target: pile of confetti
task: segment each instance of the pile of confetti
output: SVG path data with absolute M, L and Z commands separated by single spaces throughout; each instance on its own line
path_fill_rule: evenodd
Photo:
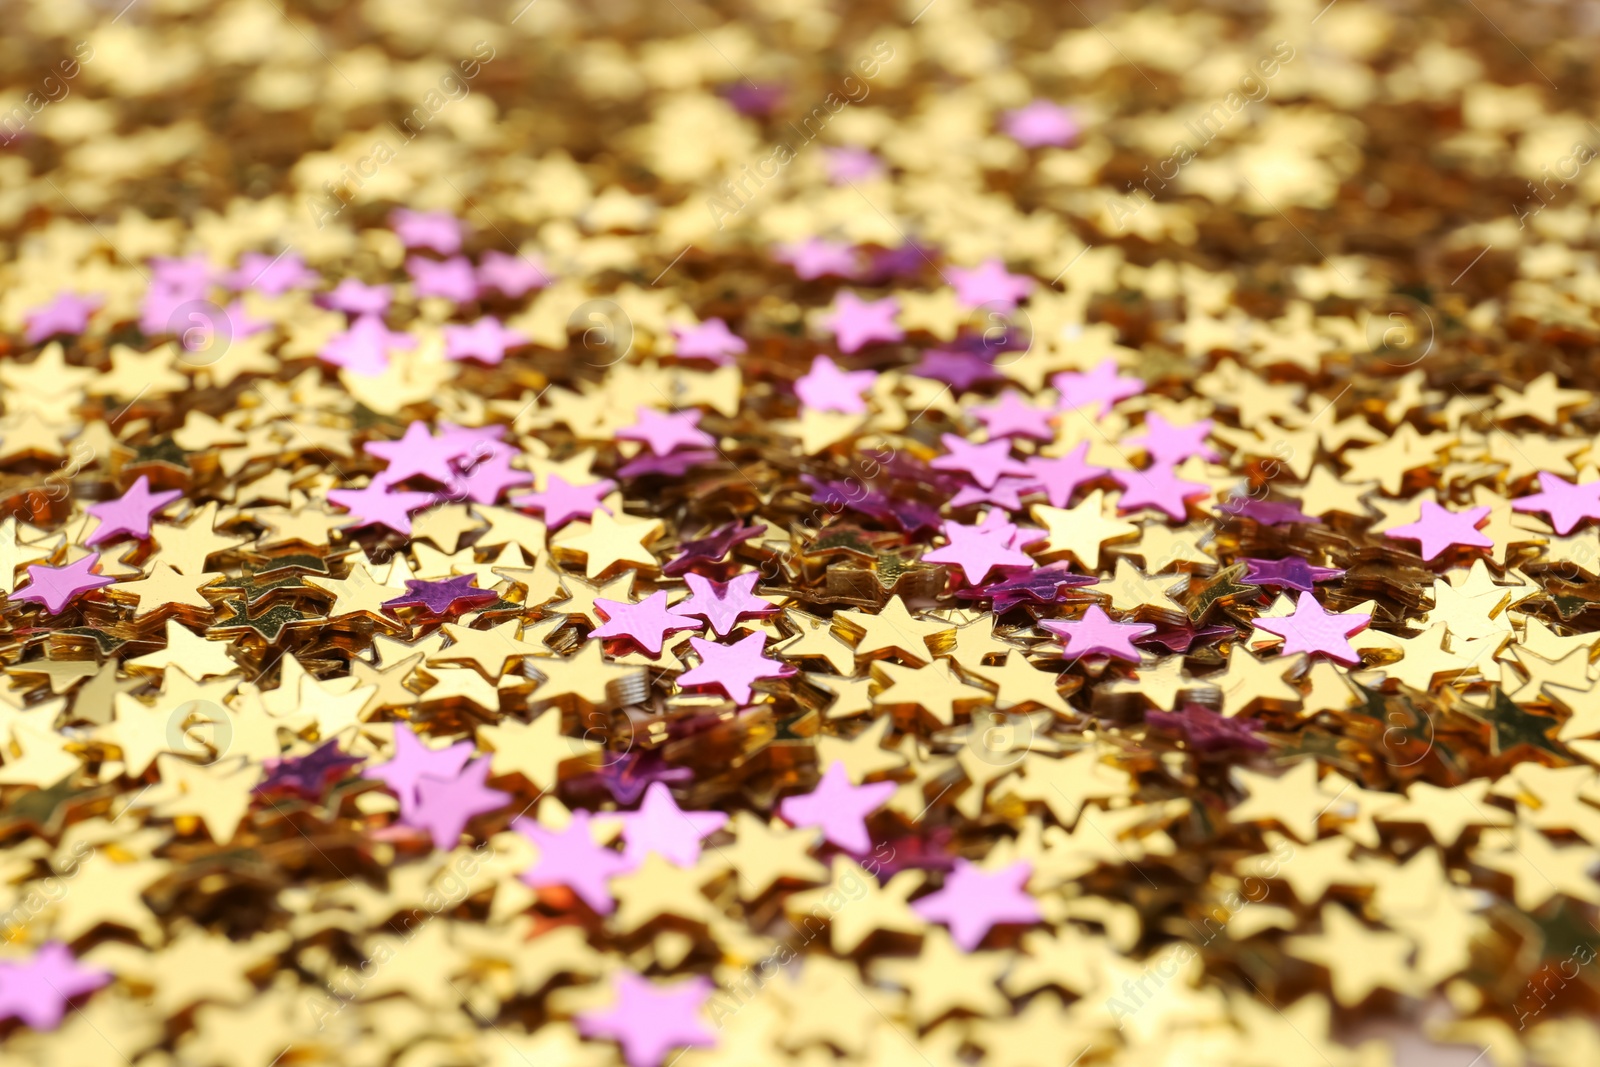
M 0 55 L 0 1063 L 156 1067 L 571 1067 L 1219 1065 L 1590 1067 L 1600 1060 L 1600 694 L 1600 363 L 1596 5 L 1269 0 L 1259 4 L 679 2 L 319 0 L 32 0 L 12 5 Z

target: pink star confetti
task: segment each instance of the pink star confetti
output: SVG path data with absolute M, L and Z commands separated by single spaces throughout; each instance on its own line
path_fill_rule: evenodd
M 127 535 L 139 541 L 149 537 L 152 517 L 163 508 L 183 495 L 181 489 L 150 493 L 148 476 L 141 475 L 121 498 L 91 505 L 86 510 L 100 522 L 84 544 L 92 547 Z
M 351 526 L 380 525 L 409 537 L 411 531 L 410 513 L 428 506 L 435 500 L 432 493 L 390 490 L 387 484 L 375 479 L 363 488 L 350 490 L 338 489 L 327 491 L 327 498 L 329 502 L 350 512 L 355 521 Z
M 764 616 L 776 613 L 777 607 L 752 593 L 760 574 L 757 570 L 733 577 L 729 582 L 715 582 L 695 572 L 683 575 L 693 594 L 675 607 L 680 614 L 704 618 L 718 637 L 726 637 L 740 619 L 752 616 Z
M 236 292 L 251 290 L 268 295 L 277 296 L 295 289 L 310 288 L 321 280 L 320 275 L 309 269 L 298 254 L 286 251 L 275 256 L 257 252 L 247 252 L 242 255 L 237 269 L 222 278 L 223 286 Z
M 1115 358 L 1107 358 L 1088 373 L 1069 371 L 1052 376 L 1051 383 L 1061 396 L 1059 410 L 1068 411 L 1083 407 L 1091 407 L 1096 418 L 1104 416 L 1117 401 L 1143 393 L 1146 384 L 1138 378 L 1119 374 Z
M 478 283 L 471 264 L 465 257 L 457 256 L 443 260 L 434 260 L 414 255 L 406 261 L 406 269 L 413 282 L 413 289 L 417 297 L 439 297 L 458 304 L 470 302 L 478 297 Z
M 694 326 L 671 326 L 676 343 L 676 355 L 681 359 L 704 359 L 721 367 L 733 363 L 733 356 L 745 353 L 748 349 L 747 343 L 741 338 L 733 334 L 723 319 L 714 317 Z
M 424 248 L 446 256 L 454 254 L 460 250 L 464 234 L 464 224 L 454 217 L 445 213 L 415 211 L 398 207 L 390 216 L 390 224 L 407 249 Z
M 654 782 L 648 788 L 637 811 L 616 813 L 624 823 L 624 858 L 633 868 L 643 863 L 649 853 L 656 852 L 671 863 L 684 868 L 692 868 L 698 863 L 703 838 L 723 828 L 729 819 L 727 813 L 712 811 L 682 811 L 664 782 Z
M 512 794 L 487 787 L 485 783 L 491 766 L 490 757 L 481 757 L 466 764 L 457 775 L 445 777 L 422 773 L 415 782 L 417 804 L 409 815 L 401 814 L 403 824 L 429 831 L 435 849 L 447 850 L 455 848 L 468 822 L 475 817 L 504 807 L 512 798 Z
M 956 565 L 969 585 L 979 585 L 994 569 L 1032 568 L 1034 560 L 1010 544 L 1018 528 L 1005 520 L 999 511 L 991 511 L 982 524 L 966 525 L 947 520 L 940 529 L 948 542 L 945 546 L 922 555 L 924 562 Z
M 508 254 L 497 250 L 486 251 L 477 269 L 477 280 L 482 290 L 494 290 L 512 299 L 520 298 L 532 290 L 547 287 L 552 280 L 542 261 Z
M 824 147 L 824 164 L 831 185 L 846 185 L 860 181 L 869 181 L 883 176 L 887 172 L 883 162 L 870 150 L 856 146 L 830 147 Z
M 1153 463 L 1175 465 L 1192 456 L 1198 456 L 1211 462 L 1217 459 L 1217 453 L 1205 443 L 1214 425 L 1213 420 L 1207 419 L 1180 426 L 1171 424 L 1157 412 L 1146 413 L 1144 424 L 1145 434 L 1127 438 L 1126 443 L 1142 449 Z
M 1039 922 L 1042 917 L 1038 902 L 1023 889 L 1032 874 L 1031 863 L 1021 860 L 999 871 L 987 872 L 963 858 L 958 858 L 940 890 L 913 902 L 912 909 L 928 921 L 944 923 L 949 929 L 953 941 L 965 951 L 974 951 L 994 926 L 1004 923 L 1030 924 Z
M 369 766 L 362 776 L 382 781 L 399 800 L 402 813 L 414 811 L 418 802 L 417 783 L 424 776 L 447 779 L 456 777 L 472 755 L 474 747 L 472 741 L 464 740 L 439 749 L 431 748 L 405 722 L 396 722 L 393 727 L 394 754 L 387 762 Z
M 1341 664 L 1352 666 L 1360 664 L 1360 657 L 1346 639 L 1368 627 L 1372 616 L 1367 613 L 1328 613 L 1311 593 L 1300 593 L 1294 614 L 1283 617 L 1259 617 L 1253 621 L 1256 627 L 1284 638 L 1282 654 L 1286 656 L 1301 652 L 1311 654 L 1320 653 Z
M 1003 437 L 1025 437 L 1042 441 L 1052 441 L 1056 435 L 1050 419 L 1056 414 L 1053 410 L 1041 409 L 1029 404 L 1014 390 L 1007 390 L 997 403 L 975 409 L 974 414 L 984 425 L 991 440 Z
M 1556 533 L 1565 536 L 1584 519 L 1600 519 L 1600 480 L 1577 484 L 1569 482 L 1557 475 L 1547 471 L 1540 471 L 1538 477 L 1541 491 L 1512 501 L 1513 510 L 1528 512 L 1543 512 L 1547 515 Z
M 1163 512 L 1173 521 L 1182 522 L 1188 514 L 1187 501 L 1209 494 L 1211 488 L 1205 484 L 1178 479 L 1174 468 L 1169 465 L 1159 464 L 1145 470 L 1115 471 L 1111 474 L 1123 490 L 1118 502 L 1119 511 L 1125 513 L 1145 507 L 1153 507 Z
M 701 448 L 714 447 L 717 440 L 698 426 L 701 416 L 699 410 L 691 409 L 667 414 L 642 406 L 637 409 L 636 425 L 619 430 L 615 435 L 618 439 L 645 442 L 655 456 L 665 456 L 680 448 Z
M 497 317 L 487 316 L 470 325 L 445 325 L 446 358 L 453 360 L 475 359 L 489 365 L 497 365 L 503 360 L 508 349 L 528 344 L 530 340 L 518 331 L 506 327 Z
M 666 590 L 659 590 L 635 605 L 598 597 L 593 603 L 606 622 L 591 632 L 591 637 L 626 639 L 652 657 L 660 655 L 666 634 L 701 629 L 702 622 L 669 609 Z
M 62 291 L 48 303 L 29 310 L 25 317 L 25 338 L 28 344 L 36 344 L 57 335 L 77 335 L 84 332 L 93 313 L 103 305 L 103 299 L 96 295 L 84 296 L 68 291 Z
M 955 434 L 946 433 L 941 436 L 941 442 L 948 454 L 936 457 L 929 464 L 933 469 L 965 472 L 983 488 L 993 487 L 1000 477 L 1005 474 L 1024 476 L 1030 474 L 1027 465 L 1012 456 L 1010 440 L 1003 439 L 979 444 Z
M 516 506 L 542 512 L 547 526 L 552 530 L 558 529 L 575 519 L 588 519 L 597 511 L 612 512 L 600 501 L 617 487 L 615 483 L 607 479 L 573 486 L 559 476 L 553 474 L 548 477 L 545 490 L 513 498 L 512 503 Z
M 790 677 L 796 672 L 792 666 L 769 659 L 762 654 L 767 637 L 764 632 L 755 632 L 729 646 L 699 638 L 690 638 L 690 643 L 701 661 L 699 665 L 681 674 L 678 679 L 679 686 L 685 689 L 697 687 L 718 687 L 732 700 L 740 704 L 748 704 L 752 695 L 752 683 L 760 679 Z
M 1063 638 L 1063 654 L 1077 658 L 1092 656 L 1106 656 L 1136 663 L 1142 658 L 1132 642 L 1156 630 L 1156 625 L 1144 623 L 1122 623 L 1113 621 L 1099 604 L 1091 604 L 1079 620 L 1046 619 L 1039 622 L 1040 627 Z
M 618 1042 L 629 1067 L 661 1067 L 672 1049 L 716 1047 L 716 1036 L 698 1018 L 715 987 L 709 978 L 698 976 L 664 987 L 638 975 L 620 969 L 613 978 L 617 1001 L 610 1009 L 581 1012 L 576 1017 L 577 1028 L 584 1037 L 609 1038 Z
M 0 1020 L 17 1019 L 36 1031 L 54 1030 L 64 1018 L 70 1001 L 101 988 L 111 982 L 113 977 L 109 972 L 79 966 L 70 949 L 61 941 L 42 943 L 35 954 L 25 961 L 12 960 L 0 961 Z
M 1047 100 L 1036 100 L 1022 108 L 1006 112 L 1001 121 L 1002 130 L 1025 148 L 1033 148 L 1049 146 L 1059 147 L 1069 145 L 1079 134 L 1079 126 L 1069 110 Z
M 447 484 L 456 474 L 451 462 L 464 453 L 461 440 L 434 435 L 426 423 L 420 420 L 413 420 L 401 439 L 392 441 L 378 440 L 366 442 L 363 451 L 389 462 L 383 474 L 384 483 L 391 485 L 416 477 L 425 477 L 441 484 Z
M 866 817 L 883 805 L 898 788 L 898 783 L 889 781 L 853 786 L 844 762 L 835 760 L 811 793 L 786 797 L 779 805 L 779 814 L 794 827 L 822 827 L 824 839 L 852 853 L 865 854 L 873 845 L 865 821 Z
M 826 326 L 834 332 L 840 352 L 853 353 L 874 342 L 897 342 L 904 339 L 904 333 L 894 320 L 899 311 L 899 302 L 893 296 L 870 302 L 863 301 L 852 292 L 840 292 L 836 299 L 833 312 L 826 321 Z
M 1109 473 L 1109 469 L 1087 463 L 1085 458 L 1090 443 L 1086 441 L 1079 443 L 1067 456 L 1055 458 L 1032 456 L 1025 461 L 1028 473 L 1043 489 L 1051 506 L 1066 508 L 1074 492 L 1081 486 L 1092 482 Z
M 368 285 L 354 278 L 346 277 L 334 289 L 318 297 L 318 303 L 327 308 L 343 312 L 349 315 L 371 315 L 380 316 L 388 312 L 392 299 L 392 285 Z
M 1425 560 L 1432 561 L 1453 546 L 1492 548 L 1494 541 L 1476 528 L 1487 519 L 1492 509 L 1488 506 L 1469 508 L 1459 512 L 1453 512 L 1431 501 L 1420 501 L 1420 515 L 1417 521 L 1389 529 L 1384 536 L 1398 540 L 1414 540 L 1419 542 L 1422 556 Z
M 802 404 L 814 410 L 838 412 L 848 414 L 864 414 L 869 409 L 863 395 L 877 381 L 878 375 L 874 370 L 843 371 L 831 357 L 820 355 L 814 358 L 809 371 L 795 382 L 795 391 Z
M 612 877 L 632 870 L 633 866 L 621 853 L 595 843 L 591 829 L 591 816 L 587 811 L 576 810 L 565 830 L 553 831 L 526 817 L 513 818 L 511 828 L 534 844 L 538 853 L 538 861 L 519 876 L 523 883 L 535 888 L 562 886 L 569 888 L 597 914 L 609 915 L 616 905 L 607 885 Z
M 804 280 L 812 280 L 830 275 L 846 278 L 854 277 L 860 268 L 859 258 L 852 245 L 845 243 L 827 241 L 816 237 L 809 237 L 802 241 L 780 244 L 774 255 L 775 259 L 791 266 L 798 277 Z
M 1000 259 L 988 259 L 975 269 L 951 267 L 947 271 L 959 302 L 971 309 L 991 306 L 1008 313 L 1037 286 L 1033 278 L 1009 273 Z
M 117 579 L 96 573 L 94 569 L 99 563 L 98 555 L 90 554 L 70 564 L 59 567 L 31 564 L 27 569 L 28 584 L 12 593 L 10 599 L 42 604 L 50 615 L 59 614 L 75 599 L 82 594 L 113 584 Z
M 417 339 L 402 331 L 391 331 L 377 314 L 360 314 L 346 330 L 329 338 L 319 355 L 322 360 L 332 365 L 349 370 L 353 373 L 369 377 L 381 376 L 389 366 L 389 352 L 395 350 L 410 350 L 416 347 Z

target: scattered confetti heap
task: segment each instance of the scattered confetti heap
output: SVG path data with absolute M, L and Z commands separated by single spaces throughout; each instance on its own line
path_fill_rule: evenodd
M 1268 0 L 1262 4 L 685 3 L 135 0 L 125 5 L 29 0 L 7 11 L 0 113 L 0 1063 L 155 1067 L 866 1064 L 894 1067 L 1581 1065 L 1600 1063 L 1600 689 L 1600 259 L 1596 253 L 1595 5 Z

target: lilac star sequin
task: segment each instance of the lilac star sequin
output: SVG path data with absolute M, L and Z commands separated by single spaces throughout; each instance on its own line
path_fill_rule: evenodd
M 387 312 L 392 300 L 392 287 L 388 285 L 368 285 L 354 278 L 346 277 L 332 290 L 319 296 L 316 300 L 321 306 L 353 316 L 364 315 L 381 316 Z
M 879 374 L 872 370 L 844 371 L 829 357 L 820 355 L 814 358 L 809 371 L 795 382 L 795 391 L 802 404 L 814 410 L 838 412 L 848 414 L 863 414 L 869 409 L 862 395 L 876 383 Z
M 680 546 L 680 554 L 662 567 L 662 574 L 669 577 L 681 576 L 699 565 L 720 563 L 734 547 L 767 530 L 766 524 L 744 525 L 738 519 L 717 528 L 702 538 L 683 542 Z
M 465 257 L 457 256 L 443 260 L 434 260 L 414 255 L 406 260 L 406 269 L 412 279 L 414 294 L 419 297 L 439 297 L 460 304 L 475 300 L 478 294 L 478 283 L 471 264 Z
M 337 740 L 329 740 L 310 753 L 302 756 L 265 760 L 263 765 L 267 775 L 256 788 L 261 793 L 288 793 L 313 801 L 320 801 L 325 795 L 330 785 L 343 778 L 346 771 L 363 763 L 363 758 L 345 753 L 339 748 Z
M 505 326 L 497 317 L 486 316 L 469 325 L 448 324 L 444 328 L 447 359 L 456 360 L 474 359 L 489 365 L 497 365 L 503 360 L 508 349 L 528 344 L 530 340 L 520 332 Z
M 1293 503 L 1234 497 L 1223 502 L 1216 509 L 1220 514 L 1247 518 L 1266 526 L 1275 526 L 1299 523 L 1319 523 L 1318 519 L 1304 513 Z
M 423 608 L 434 617 L 445 617 L 497 599 L 497 594 L 492 590 L 481 589 L 472 584 L 475 580 L 475 574 L 459 575 L 443 581 L 406 580 L 407 594 L 383 603 L 382 607 L 393 615 L 395 609 L 412 607 Z
M 552 280 L 542 261 L 508 254 L 497 250 L 486 251 L 477 269 L 477 280 L 481 290 L 494 290 L 510 298 L 520 298 L 532 290 L 547 287 Z
M 1301 592 L 1311 592 L 1315 583 L 1332 580 L 1341 577 L 1347 572 L 1343 569 L 1313 566 L 1301 557 L 1294 556 L 1279 560 L 1241 558 L 1247 565 L 1247 572 L 1241 580 L 1245 584 L 1268 585 L 1294 589 Z
M 222 278 L 224 286 L 236 292 L 251 290 L 276 297 L 292 290 L 312 287 L 320 281 L 320 275 L 306 266 L 302 257 L 292 252 L 286 251 L 275 256 L 257 252 L 246 252 L 240 258 L 238 268 Z
M 671 326 L 676 344 L 676 354 L 679 359 L 703 359 L 720 366 L 731 365 L 734 356 L 745 353 L 748 349 L 747 343 L 741 338 L 732 333 L 723 319 L 714 317 L 694 326 Z
M 27 568 L 28 583 L 11 594 L 10 600 L 42 604 L 50 615 L 59 614 L 74 600 L 82 594 L 113 584 L 116 579 L 96 573 L 94 569 L 99 563 L 99 556 L 90 554 L 73 563 L 58 567 L 31 565 Z

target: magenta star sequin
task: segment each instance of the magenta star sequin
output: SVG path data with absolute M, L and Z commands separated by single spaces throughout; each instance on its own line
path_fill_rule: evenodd
M 666 590 L 658 590 L 636 605 L 597 597 L 593 603 L 606 622 L 590 632 L 590 637 L 626 639 L 652 657 L 660 655 L 666 634 L 701 629 L 702 622 L 669 609 Z
M 1123 489 L 1118 501 L 1119 511 L 1125 513 L 1145 507 L 1153 507 L 1165 513 L 1171 520 L 1180 522 L 1186 518 L 1188 510 L 1187 501 L 1203 496 L 1210 492 L 1210 487 L 1203 483 L 1185 481 L 1177 477 L 1175 469 L 1168 465 L 1159 464 L 1145 470 L 1113 471 L 1112 476 Z
M 512 503 L 516 506 L 542 512 L 547 526 L 552 530 L 558 529 L 575 519 L 588 519 L 597 511 L 612 512 L 600 501 L 615 489 L 615 483 L 605 479 L 591 483 L 572 485 L 559 476 L 552 474 L 547 478 L 547 489 L 513 498 Z
M 680 688 L 718 687 L 732 700 L 740 704 L 748 703 L 752 695 L 752 682 L 763 679 L 790 677 L 796 670 L 790 665 L 772 660 L 762 655 L 767 635 L 756 631 L 730 646 L 699 638 L 689 638 L 690 643 L 702 662 L 678 677 Z
M 61 291 L 49 302 L 31 309 L 25 314 L 25 338 L 28 344 L 36 344 L 57 335 L 77 335 L 84 332 L 93 313 L 103 305 L 103 299 L 96 295 L 84 296 L 68 291 Z
M 577 1029 L 586 1038 L 608 1038 L 618 1042 L 629 1067 L 662 1067 L 672 1049 L 715 1047 L 717 1037 L 700 1021 L 700 1014 L 715 988 L 710 979 L 699 976 L 665 986 L 659 985 L 639 975 L 620 969 L 613 979 L 617 1000 L 612 1008 L 582 1012 L 575 1017 Z
M 748 347 L 745 341 L 732 333 L 723 319 L 715 317 L 693 326 L 671 326 L 676 344 L 676 354 L 679 359 L 703 359 L 720 366 L 732 364 L 734 355 L 746 353 Z
M 398 207 L 391 214 L 389 223 L 407 249 L 419 248 L 428 249 L 446 256 L 454 254 L 460 250 L 465 230 L 464 224 L 449 214 L 437 212 L 420 212 Z
M 34 564 L 27 568 L 28 583 L 11 594 L 10 600 L 41 603 L 50 615 L 59 614 L 81 594 L 113 584 L 117 579 L 95 573 L 94 569 L 99 563 L 98 555 L 90 554 L 68 565 L 55 567 Z
M 859 257 L 850 244 L 824 240 L 816 237 L 809 237 L 802 241 L 780 244 L 774 254 L 775 259 L 791 266 L 798 277 L 804 280 L 812 280 L 830 275 L 846 278 L 854 277 L 860 268 Z
M 1004 439 L 979 444 L 955 434 L 946 433 L 941 436 L 941 443 L 948 453 L 934 458 L 929 465 L 937 470 L 966 472 L 980 487 L 991 488 L 1003 474 L 1025 476 L 1029 474 L 1028 466 L 1011 455 L 1011 441 Z
M 1085 459 L 1090 442 L 1080 442 L 1067 456 L 1054 458 L 1031 456 L 1026 461 L 1027 472 L 1043 489 L 1050 505 L 1063 508 L 1067 507 L 1076 489 L 1109 473 L 1109 469 L 1089 464 Z
M 683 575 L 693 595 L 676 606 L 676 611 L 683 615 L 704 618 L 718 637 L 726 637 L 740 619 L 753 616 L 766 616 L 776 612 L 777 608 L 766 600 L 754 595 L 753 590 L 760 575 L 756 570 L 732 577 L 728 582 L 716 582 L 696 573 Z
M 1476 528 L 1486 521 L 1491 510 L 1489 506 L 1469 508 L 1459 512 L 1452 512 L 1436 503 L 1425 500 L 1420 502 L 1420 515 L 1418 521 L 1391 528 L 1384 535 L 1392 539 L 1419 541 L 1421 558 L 1432 561 L 1453 546 L 1492 548 L 1494 541 Z
M 410 513 L 430 505 L 435 499 L 433 494 L 421 492 L 391 490 L 385 482 L 375 479 L 362 489 L 341 489 L 329 490 L 326 495 L 329 502 L 350 512 L 354 521 L 351 526 L 380 525 L 409 537 L 411 531 Z
M 1198 456 L 1209 461 L 1218 459 L 1217 453 L 1205 443 L 1214 425 L 1213 420 L 1205 419 L 1181 426 L 1171 424 L 1158 413 L 1152 411 L 1145 414 L 1144 434 L 1126 438 L 1125 443 L 1142 449 L 1154 464 L 1175 465 L 1192 456 Z
M 504 325 L 497 317 L 486 316 L 469 325 L 450 324 L 444 327 L 446 358 L 453 360 L 475 359 L 489 365 L 497 365 L 503 360 L 508 349 L 528 344 L 529 340 L 525 335 Z
M 466 574 L 441 581 L 405 580 L 407 594 L 382 603 L 383 608 L 392 614 L 397 608 L 419 607 L 436 617 L 449 616 L 495 600 L 498 595 L 492 590 L 480 589 L 474 585 L 476 575 Z
M 332 290 L 319 296 L 317 301 L 321 306 L 351 315 L 373 315 L 380 316 L 386 313 L 392 301 L 392 287 L 388 285 L 368 285 L 354 278 L 346 277 Z
M 1260 722 L 1242 717 L 1227 718 L 1204 706 L 1188 703 L 1177 713 L 1152 710 L 1145 712 L 1146 722 L 1153 728 L 1169 732 L 1180 732 L 1193 750 L 1204 753 L 1234 749 L 1253 751 L 1266 751 L 1270 747 L 1267 741 L 1257 735 L 1262 728 Z
M 1102 417 L 1116 402 L 1143 393 L 1146 385 L 1140 378 L 1119 374 L 1116 359 L 1107 357 L 1088 373 L 1073 371 L 1058 373 L 1051 378 L 1051 384 L 1060 394 L 1060 411 L 1067 411 L 1084 407 L 1092 408 L 1095 417 Z
M 534 844 L 538 853 L 538 861 L 519 876 L 521 881 L 534 888 L 564 886 L 570 889 L 596 913 L 602 915 L 610 914 L 616 905 L 607 885 L 612 877 L 633 870 L 633 865 L 618 852 L 595 843 L 591 831 L 591 816 L 586 810 L 573 811 L 570 823 L 564 831 L 553 831 L 526 817 L 513 818 L 511 828 Z
M 481 290 L 494 290 L 510 298 L 520 298 L 535 289 L 543 288 L 551 284 L 552 278 L 540 259 L 508 254 L 497 250 L 486 251 L 477 269 L 477 280 Z
M 635 425 L 619 430 L 615 435 L 618 439 L 645 442 L 655 456 L 664 456 L 680 448 L 701 448 L 714 447 L 717 441 L 698 426 L 701 416 L 700 411 L 693 409 L 664 413 L 642 406 L 637 409 L 637 421 Z
M 1079 126 L 1069 110 L 1046 100 L 1035 100 L 1022 108 L 1006 112 L 1002 118 L 1001 127 L 1004 132 L 1024 147 L 1067 146 L 1079 135 Z
M 1059 561 L 1034 570 L 1009 573 L 1002 579 L 974 590 L 959 590 L 956 595 L 966 600 L 992 596 L 994 612 L 999 615 L 1024 602 L 1045 603 L 1057 603 L 1066 599 L 1066 589 L 1096 584 L 1096 576 L 1073 573 L 1067 561 Z
M 1031 864 L 1023 859 L 997 872 L 988 872 L 964 859 L 959 859 L 940 890 L 913 902 L 912 909 L 928 921 L 944 923 L 949 929 L 953 941 L 965 951 L 974 951 L 994 926 L 1004 923 L 1030 924 L 1041 921 L 1042 915 L 1037 901 L 1023 889 L 1032 874 Z
M 924 352 L 918 362 L 906 370 L 910 373 L 948 384 L 958 393 L 966 391 L 980 383 L 1002 380 L 1004 376 L 996 369 L 990 360 L 969 351 L 955 351 L 943 349 L 932 349 Z
M 346 330 L 330 337 L 318 357 L 330 364 L 367 377 L 381 376 L 389 366 L 389 352 L 395 350 L 410 350 L 416 347 L 417 339 L 402 331 L 391 331 L 377 314 L 360 314 Z
M 949 543 L 922 556 L 923 562 L 955 565 L 969 585 L 979 585 L 994 569 L 1033 568 L 1034 560 L 1013 546 L 1012 541 L 1018 530 L 998 511 L 991 511 L 979 525 L 966 525 L 947 520 L 940 530 Z
M 655 781 L 647 789 L 640 807 L 636 811 L 615 813 L 624 823 L 624 857 L 631 866 L 638 867 L 652 851 L 679 867 L 692 868 L 698 863 L 703 838 L 723 828 L 729 819 L 727 813 L 712 811 L 682 811 L 665 783 Z
M 111 972 L 79 966 L 70 949 L 61 941 L 42 943 L 33 956 L 25 961 L 13 960 L 0 961 L 0 1020 L 17 1019 L 36 1031 L 55 1030 L 65 1016 L 70 1001 L 101 988 L 112 981 Z
M 946 271 L 960 303 L 971 309 L 988 306 L 1004 312 L 1010 312 L 1034 290 L 1036 283 L 1032 277 L 1008 273 L 1000 259 L 988 259 L 975 269 L 952 267 Z
M 405 722 L 396 722 L 393 727 L 394 755 L 386 762 L 368 767 L 362 777 L 382 781 L 399 800 L 402 813 L 415 810 L 417 802 L 417 783 L 424 776 L 447 779 L 456 777 L 471 757 L 474 747 L 472 741 L 464 740 L 439 749 L 431 748 Z
M 867 816 L 882 806 L 897 789 L 899 784 L 891 781 L 866 784 L 859 786 L 852 785 L 845 763 L 835 760 L 811 793 L 786 797 L 779 805 L 779 814 L 792 825 L 798 827 L 821 826 L 825 840 L 852 853 L 865 854 L 873 844 L 865 822 Z
M 894 321 L 899 309 L 899 302 L 893 296 L 870 302 L 863 301 L 853 293 L 845 291 L 838 293 L 833 311 L 826 321 L 826 326 L 834 332 L 840 352 L 853 353 L 874 342 L 897 342 L 904 339 L 904 332 Z
M 429 831 L 435 849 L 452 850 L 458 843 L 467 823 L 476 816 L 500 809 L 512 799 L 512 794 L 487 787 L 485 783 L 491 767 L 491 759 L 486 756 L 467 763 L 458 774 L 446 777 L 424 774 L 416 780 L 416 807 L 410 814 L 402 814 L 401 823 Z
M 1579 484 L 1569 482 L 1552 472 L 1540 471 L 1538 477 L 1541 491 L 1512 501 L 1513 510 L 1528 512 L 1545 512 L 1557 534 L 1565 536 L 1584 519 L 1600 519 L 1600 480 Z
M 152 517 L 163 508 L 183 495 L 181 489 L 150 493 L 148 476 L 141 475 L 120 499 L 90 505 L 87 509 L 100 523 L 84 543 L 90 548 L 126 535 L 142 541 L 149 536 Z
M 991 440 L 1003 437 L 1027 437 L 1035 440 L 1048 441 L 1055 439 L 1055 431 L 1051 421 L 1055 411 L 1035 407 L 1027 403 L 1015 390 L 1007 390 L 996 404 L 976 408 L 973 413 L 984 425 Z
M 465 257 L 456 256 L 443 260 L 434 260 L 419 256 L 412 256 L 406 260 L 406 270 L 412 280 L 416 297 L 439 297 L 458 304 L 472 301 L 478 296 L 478 282 L 471 263 Z
M 1120 623 L 1112 620 L 1099 604 L 1091 604 L 1079 620 L 1046 619 L 1039 622 L 1040 627 L 1062 638 L 1064 654 L 1077 658 L 1089 656 L 1108 656 L 1136 663 L 1142 658 L 1131 642 L 1157 629 L 1152 623 Z
M 1282 654 L 1286 656 L 1301 652 L 1312 654 L 1319 653 L 1348 667 L 1360 664 L 1360 657 L 1346 639 L 1368 627 L 1372 616 L 1367 613 L 1328 613 L 1311 593 L 1301 593 L 1294 614 L 1283 617 L 1259 617 L 1253 621 L 1256 627 L 1284 638 Z
M 820 355 L 814 358 L 809 371 L 795 382 L 795 391 L 802 404 L 814 410 L 833 411 L 849 414 L 864 414 L 869 409 L 862 395 L 877 381 L 878 373 L 872 370 L 844 371 L 829 357 Z

